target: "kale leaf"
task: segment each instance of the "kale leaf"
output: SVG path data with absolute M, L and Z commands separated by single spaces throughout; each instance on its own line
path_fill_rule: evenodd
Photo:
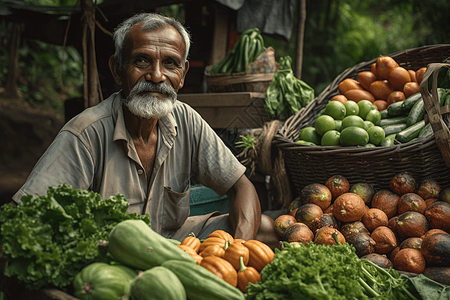
M 292 59 L 290 56 L 280 57 L 280 63 L 279 68 L 274 75 L 271 83 L 266 91 L 265 102 L 265 109 L 271 116 L 286 118 L 297 113 L 302 108 L 309 104 L 314 98 L 314 89 L 304 82 L 295 77 L 292 68 Z
M 68 184 L 63 184 L 55 188 L 49 187 L 46 195 L 35 197 L 28 195 L 22 197 L 20 203 L 16 206 L 5 204 L 0 208 L 0 236 L 3 249 L 2 257 L 9 261 L 4 270 L 4 274 L 9 277 L 16 277 L 20 282 L 24 283 L 27 289 L 34 290 L 50 285 L 64 289 L 71 284 L 76 274 L 85 266 L 92 262 L 99 261 L 109 262 L 111 259 L 105 247 L 100 246 L 99 242 L 108 240 L 109 234 L 116 224 L 126 219 L 141 219 L 150 225 L 150 219 L 148 215 L 139 215 L 135 213 L 127 213 L 129 204 L 123 195 L 118 195 L 102 200 L 99 194 L 91 191 L 72 189 Z

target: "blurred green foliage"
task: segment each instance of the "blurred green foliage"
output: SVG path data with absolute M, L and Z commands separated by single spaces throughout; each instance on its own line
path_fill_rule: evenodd
M 359 63 L 371 60 L 379 56 L 426 45 L 446 43 L 450 40 L 450 29 L 445 15 L 450 9 L 450 2 L 445 0 L 430 1 L 426 3 L 416 0 L 344 0 L 324 1 L 306 0 L 306 6 L 307 10 L 304 37 L 302 72 L 301 78 L 315 89 L 317 95 L 341 73 L 346 69 Z M 295 16 L 296 23 L 292 25 L 294 30 L 290 42 L 285 42 L 273 37 L 265 36 L 266 46 L 273 46 L 275 50 L 277 59 L 286 55 L 296 58 L 296 42 L 298 15 Z

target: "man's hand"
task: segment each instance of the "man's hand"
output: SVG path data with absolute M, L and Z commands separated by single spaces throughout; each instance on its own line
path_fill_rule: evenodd
M 257 193 L 253 184 L 244 174 L 230 189 L 227 193 L 227 195 L 230 200 L 230 207 L 229 216 L 231 228 L 234 230 L 234 238 L 238 238 L 246 240 L 255 239 L 257 233 L 261 222 L 261 211 L 260 202 Z

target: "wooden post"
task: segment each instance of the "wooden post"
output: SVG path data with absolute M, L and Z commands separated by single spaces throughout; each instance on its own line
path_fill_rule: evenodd
M 97 66 L 95 48 L 95 30 L 96 26 L 95 15 L 95 7 L 92 0 L 81 0 L 82 18 L 82 38 L 83 60 L 83 66 L 84 84 L 83 88 L 84 106 L 86 108 L 96 105 L 103 100 L 101 90 Z
M 306 0 L 299 0 L 298 3 L 298 9 L 299 17 L 297 29 L 296 42 L 296 60 L 294 73 L 297 78 L 301 80 L 302 67 L 303 53 L 304 35 L 306 15 Z
M 228 31 L 228 12 L 221 4 L 215 3 L 215 9 L 214 16 L 215 14 L 214 23 L 214 29 L 211 59 L 211 65 L 215 65 L 223 59 L 224 59 L 227 53 Z
M 7 80 L 5 90 L 5 94 L 7 97 L 16 98 L 18 95 L 17 84 L 17 80 L 19 73 L 18 63 L 19 59 L 19 52 L 21 32 L 22 24 L 17 22 L 13 22 L 11 32 L 9 43 L 9 50 L 10 56 L 9 54 L 8 71 Z

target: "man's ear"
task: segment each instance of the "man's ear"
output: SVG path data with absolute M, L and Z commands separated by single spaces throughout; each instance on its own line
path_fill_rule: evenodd
M 109 61 L 109 67 L 112 75 L 116 84 L 118 85 L 122 85 L 122 81 L 121 74 L 116 57 L 113 55 L 111 55 Z
M 181 80 L 179 85 L 178 90 L 182 88 L 184 84 L 186 75 L 189 69 L 189 61 L 186 60 L 185 64 L 184 73 L 183 71 L 183 76 L 182 80 Z

